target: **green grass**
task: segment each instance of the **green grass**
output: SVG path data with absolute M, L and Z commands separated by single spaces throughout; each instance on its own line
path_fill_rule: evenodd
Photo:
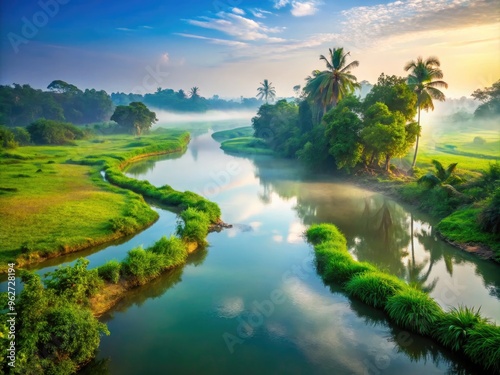
M 225 151 L 230 153 L 241 154 L 248 154 L 269 155 L 273 155 L 274 153 L 262 139 L 251 137 L 238 137 L 240 138 L 235 138 L 224 141 L 221 144 L 221 148 Z
M 475 308 L 460 307 L 449 312 L 443 312 L 440 306 L 425 292 L 415 289 L 396 277 L 380 271 L 372 265 L 355 261 L 348 252 L 344 235 L 332 224 L 314 224 L 306 232 L 306 237 L 310 243 L 314 244 L 314 249 L 318 271 L 326 283 L 336 282 L 351 296 L 359 299 L 369 305 L 386 311 L 390 319 L 397 325 L 405 329 L 434 339 L 450 349 L 463 353 L 471 360 L 489 373 L 500 372 L 500 327 L 489 323 Z
M 425 293 L 419 290 L 413 289 L 408 287 L 392 296 L 388 299 L 385 308 L 390 318 L 398 325 L 405 329 L 424 335 L 431 335 L 436 325 L 440 320 L 443 313 L 439 305 L 430 297 Z
M 254 131 L 252 127 L 241 127 L 239 128 L 238 128 L 216 132 L 212 134 L 212 138 L 218 142 L 222 142 L 231 139 L 242 137 L 252 137 L 254 133 Z
M 441 234 L 449 240 L 460 243 L 479 243 L 487 245 L 494 252 L 496 260 L 500 261 L 500 242 L 498 236 L 493 234 L 482 231 L 477 218 L 481 209 L 470 207 L 464 209 L 458 210 L 442 220 L 438 225 L 437 228 Z
M 141 197 L 127 190 L 121 189 L 103 181 L 99 171 L 106 168 L 119 168 L 128 161 L 143 155 L 176 151 L 186 148 L 190 136 L 185 132 L 159 130 L 153 134 L 142 136 L 139 142 L 134 136 L 120 135 L 100 137 L 101 143 L 94 140 L 75 141 L 76 146 L 26 146 L 0 153 L 0 218 L 2 222 L 0 229 L 0 263 L 3 267 L 7 262 L 17 260 L 22 264 L 36 259 L 85 248 L 117 238 L 125 234 L 136 231 L 152 223 L 158 216 Z

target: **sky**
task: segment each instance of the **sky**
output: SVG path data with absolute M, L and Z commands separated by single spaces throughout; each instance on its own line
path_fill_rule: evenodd
M 52 80 L 60 79 L 84 89 L 93 88 L 114 92 L 153 93 L 158 87 L 189 90 L 193 86 L 199 87 L 202 96 L 209 97 L 216 94 L 223 98 L 250 97 L 257 95 L 257 88 L 264 79 L 271 81 L 279 97 L 293 96 L 294 85 L 304 85 L 305 79 L 315 69 L 323 70 L 326 66 L 318 57 L 330 48 L 342 47 L 350 53 L 350 59 L 359 61 L 359 67 L 352 71 L 359 81 L 375 83 L 380 73 L 405 77 L 404 64 L 419 57 L 438 56 L 448 87 L 444 94 L 451 98 L 468 97 L 475 89 L 489 86 L 500 78 L 500 6 L 497 0 L 402 0 L 387 2 L 376 0 L 331 1 L 311 0 L 154 0 L 150 1 L 82 0 L 11 0 L 0 2 L 0 84 L 25 83 L 44 90 Z

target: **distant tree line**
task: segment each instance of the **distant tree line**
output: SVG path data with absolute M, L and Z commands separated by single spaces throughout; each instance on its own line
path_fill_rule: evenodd
M 26 126 L 41 118 L 57 121 L 64 121 L 76 124 L 85 124 L 108 120 L 113 111 L 113 104 L 108 94 L 104 90 L 87 89 L 83 91 L 73 85 L 57 79 L 48 85 L 48 92 L 32 88 L 29 84 L 21 85 L 17 84 L 0 86 L 0 123 L 10 127 L 19 126 Z
M 148 106 L 160 109 L 167 110 L 185 112 L 203 112 L 209 110 L 233 110 L 245 108 L 257 108 L 264 102 L 255 98 L 242 98 L 238 101 L 221 99 L 217 94 L 208 99 L 200 95 L 200 89 L 197 87 L 193 87 L 188 94 L 182 89 L 176 91 L 169 89 L 158 88 L 155 93 L 142 95 L 137 94 L 111 93 L 111 99 L 115 105 L 127 105 L 133 102 L 142 102 Z

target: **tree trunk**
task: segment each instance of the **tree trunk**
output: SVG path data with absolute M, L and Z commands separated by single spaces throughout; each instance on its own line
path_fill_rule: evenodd
M 417 134 L 416 142 L 415 147 L 415 151 L 413 160 L 412 164 L 412 168 L 414 168 L 416 164 L 417 155 L 418 151 L 419 141 L 419 134 Z M 420 104 L 418 107 L 418 121 L 419 131 L 420 129 Z
M 386 155 L 385 168 L 386 171 L 388 172 L 390 168 L 389 169 L 390 165 L 390 159 L 391 159 L 390 155 Z

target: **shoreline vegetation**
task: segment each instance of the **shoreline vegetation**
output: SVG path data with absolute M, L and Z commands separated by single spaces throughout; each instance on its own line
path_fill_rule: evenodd
M 203 198 L 189 192 L 180 193 L 168 186 L 156 188 L 148 183 L 132 180 L 120 172 L 129 163 L 149 156 L 184 151 L 189 141 L 189 134 L 185 132 L 159 130 L 137 140 L 132 136 L 105 136 L 90 140 L 79 141 L 75 146 L 28 146 L 12 151 L 4 151 L 1 156 L 2 178 L 0 200 L 5 224 L 0 233 L 2 245 L 0 272 L 6 272 L 6 264 L 13 261 L 21 266 L 105 243 L 140 231 L 154 223 L 158 217 L 157 213 L 149 207 L 141 195 L 154 198 L 171 207 L 185 208 L 190 205 L 202 208 L 210 206 Z M 212 208 L 209 218 L 214 219 L 218 212 Z M 104 170 L 107 181 L 101 175 Z
M 355 261 L 348 251 L 344 235 L 333 224 L 314 224 L 306 232 L 306 238 L 314 247 L 317 270 L 326 285 L 337 284 L 351 297 L 358 299 L 370 306 L 384 311 L 387 319 L 404 329 L 431 338 L 443 346 L 457 353 L 463 354 L 469 360 L 489 373 L 500 373 L 500 327 L 480 315 L 479 309 L 461 306 L 446 312 L 426 293 L 394 276 L 386 273 L 369 263 Z

